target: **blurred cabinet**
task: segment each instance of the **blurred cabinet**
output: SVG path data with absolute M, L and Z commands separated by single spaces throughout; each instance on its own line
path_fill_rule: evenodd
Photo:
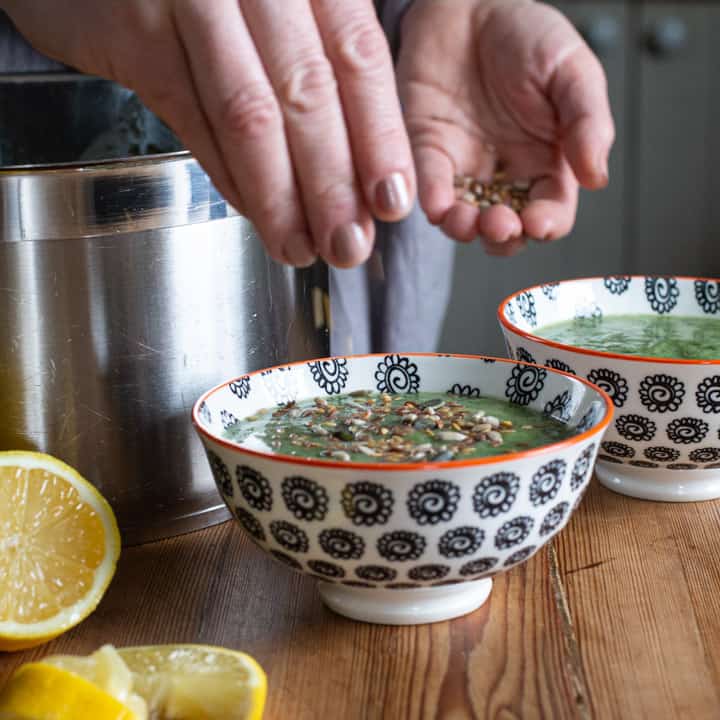
M 487 257 L 477 245 L 459 246 L 455 265 L 452 294 L 440 349 L 452 352 L 505 354 L 494 311 L 503 296 L 530 284 L 586 275 L 646 272 L 720 276 L 720 181 L 713 165 L 720 164 L 720 2 L 611 2 L 566 1 L 553 3 L 573 21 L 604 64 L 618 137 L 610 161 L 611 186 L 599 193 L 582 192 L 576 226 L 570 237 L 550 245 L 533 245 L 516 258 L 502 259 Z

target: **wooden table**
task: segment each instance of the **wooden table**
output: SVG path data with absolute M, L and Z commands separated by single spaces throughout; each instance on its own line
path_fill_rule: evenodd
M 98 610 L 80 626 L 44 648 L 0 657 L 0 683 L 22 662 L 57 652 L 86 653 L 108 641 L 118 645 L 177 642 L 219 644 L 248 651 L 260 661 L 269 675 L 268 720 L 373 720 L 498 718 L 702 719 L 720 717 L 720 502 L 665 504 L 638 501 L 615 494 L 594 483 L 567 529 L 528 563 L 497 578 L 489 601 L 477 612 L 454 621 L 414 627 L 372 626 L 340 618 L 322 606 L 313 582 L 289 571 L 267 558 L 231 523 L 166 541 L 125 550 L 113 583 Z

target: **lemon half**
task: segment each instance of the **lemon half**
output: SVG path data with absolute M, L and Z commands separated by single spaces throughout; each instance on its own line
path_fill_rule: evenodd
M 59 635 L 83 620 L 95 609 L 112 579 L 120 551 L 120 537 L 113 511 L 97 489 L 66 464 L 49 455 L 23 451 L 0 452 L 0 651 L 16 650 L 41 644 Z

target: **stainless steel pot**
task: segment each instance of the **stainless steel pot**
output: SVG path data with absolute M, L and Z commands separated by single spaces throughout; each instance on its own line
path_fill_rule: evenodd
M 108 161 L 4 167 L 0 171 L 0 386 L 3 402 L 0 417 L 0 449 L 29 448 L 51 453 L 73 465 L 103 492 L 115 509 L 126 545 L 159 538 L 212 524 L 227 517 L 188 417 L 192 404 L 201 391 L 229 377 L 279 363 L 329 354 L 326 308 L 327 270 L 322 264 L 301 272 L 270 262 L 252 225 L 223 201 L 193 157 L 181 152 Z

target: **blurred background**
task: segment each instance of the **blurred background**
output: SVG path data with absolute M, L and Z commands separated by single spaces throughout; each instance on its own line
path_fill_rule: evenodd
M 640 0 L 581 2 L 552 2 L 573 21 L 605 66 L 618 138 L 610 162 L 610 187 L 599 193 L 582 193 L 576 227 L 570 237 L 548 246 L 532 246 L 515 258 L 499 259 L 486 256 L 475 245 L 460 246 L 456 257 L 452 297 L 441 342 L 443 352 L 504 354 L 503 344 L 494 313 L 500 299 L 515 290 L 536 283 L 588 275 L 644 273 L 720 275 L 720 181 L 715 163 L 720 161 L 720 2 L 644 2 Z

